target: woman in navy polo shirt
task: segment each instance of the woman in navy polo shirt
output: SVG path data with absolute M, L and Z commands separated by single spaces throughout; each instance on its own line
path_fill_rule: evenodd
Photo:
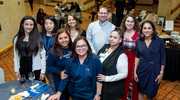
M 73 100 L 100 100 L 100 96 L 102 85 L 97 79 L 98 74 L 102 74 L 102 65 L 97 55 L 92 54 L 92 52 L 89 44 L 85 37 L 80 36 L 75 39 L 72 50 L 72 59 L 69 59 L 65 68 L 66 71 L 65 72 L 68 76 L 69 77 L 63 80 L 62 80 L 59 86 L 58 91 L 55 95 L 51 96 L 48 100 L 59 100 L 59 99 L 67 84 L 69 81 L 69 85 L 68 88 Z
M 59 84 L 63 81 L 61 80 L 67 77 L 67 76 L 68 75 L 64 74 L 64 71 L 65 65 L 70 57 L 71 55 L 71 49 L 70 49 L 72 41 L 71 43 L 71 40 L 70 35 L 68 33 L 65 29 L 61 29 L 57 31 L 55 38 L 55 43 L 51 50 L 50 51 L 48 55 L 47 62 L 47 67 L 46 65 L 47 71 L 50 71 L 53 75 L 54 82 L 56 91 L 58 90 Z M 65 90 L 62 94 L 61 99 L 59 100 L 69 100 L 69 96 L 67 91 Z

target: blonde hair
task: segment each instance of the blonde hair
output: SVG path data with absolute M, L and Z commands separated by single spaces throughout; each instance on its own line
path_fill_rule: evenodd
M 152 21 L 155 26 L 157 25 L 158 19 L 158 15 L 154 13 L 149 13 L 146 17 L 141 23 L 141 24 L 145 21 L 147 20 Z

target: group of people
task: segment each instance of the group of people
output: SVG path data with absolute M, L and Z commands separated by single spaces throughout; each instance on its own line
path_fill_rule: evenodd
M 56 7 L 55 5 L 55 10 L 56 14 L 61 15 L 59 16 L 63 16 L 68 12 L 73 13 L 77 13 L 82 11 L 81 10 L 78 3 L 76 2 L 71 2 L 70 5 L 71 3 L 70 10 L 66 4 L 66 2 L 64 2 L 61 4 L 57 3 Z
M 55 5 L 55 9 L 56 15 L 55 16 L 57 20 L 60 20 L 59 27 L 60 28 L 64 28 L 65 26 L 66 21 L 68 14 L 72 14 L 78 18 L 80 24 L 81 22 L 82 24 L 81 15 L 82 17 L 81 13 L 81 10 L 79 4 L 77 2 L 73 2 L 69 3 L 71 4 L 71 6 L 69 9 L 68 6 L 67 7 L 66 2 L 64 2 L 61 4 L 57 3 L 56 7 Z
M 100 5 L 98 14 L 99 20 L 96 21 L 89 24 L 87 32 L 80 27 L 78 19 L 72 15 L 68 15 L 65 28 L 58 29 L 57 26 L 56 19 L 52 16 L 46 16 L 43 21 L 42 34 L 38 33 L 37 25 L 34 19 L 29 16 L 25 16 L 20 23 L 20 28 L 17 34 L 14 38 L 14 65 L 17 78 L 20 78 L 20 74 L 25 74 L 27 78 L 29 72 L 36 72 L 35 79 L 40 80 L 44 80 L 45 75 L 49 81 L 49 83 L 57 93 L 49 97 L 48 100 L 68 100 L 71 95 L 73 100 L 118 100 L 118 98 L 122 98 L 124 100 L 130 99 L 137 100 L 143 100 L 145 94 L 149 100 L 156 96 L 159 85 L 162 80 L 165 63 L 165 49 L 163 40 L 158 37 L 154 24 L 150 21 L 143 21 L 141 28 L 140 28 L 137 20 L 134 15 L 128 14 L 122 21 L 121 26 L 116 28 L 113 24 L 108 21 L 109 10 L 107 6 Z
M 65 2 L 60 5 L 58 2 L 55 7 L 55 11 L 57 15 L 62 16 L 64 17 L 65 15 L 69 10 L 67 4 Z

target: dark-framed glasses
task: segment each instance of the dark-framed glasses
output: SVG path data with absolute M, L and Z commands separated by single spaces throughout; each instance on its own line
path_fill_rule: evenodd
M 77 49 L 84 48 L 88 45 L 76 45 L 75 48 Z

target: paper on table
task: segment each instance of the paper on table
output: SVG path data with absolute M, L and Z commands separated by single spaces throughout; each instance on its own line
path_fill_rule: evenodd
M 42 94 L 41 99 L 42 100 L 46 100 L 47 97 L 49 97 L 49 94 L 43 95 L 45 94 Z
M 32 86 L 30 86 L 31 89 L 34 90 L 32 89 L 40 84 L 38 83 Z
M 20 95 L 24 97 L 28 97 L 30 94 L 26 91 L 22 92 L 21 92 L 16 95 Z
M 174 21 L 167 20 L 166 19 L 165 30 L 173 30 L 174 28 Z

